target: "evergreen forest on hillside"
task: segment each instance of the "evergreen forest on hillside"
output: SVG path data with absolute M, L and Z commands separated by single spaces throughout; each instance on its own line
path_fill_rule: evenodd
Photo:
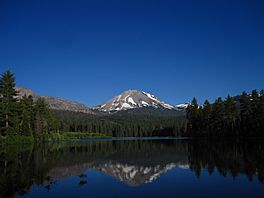
M 228 96 L 225 100 L 218 98 L 212 105 L 207 99 L 203 105 L 199 105 L 195 97 L 185 112 L 173 110 L 166 110 L 150 108 L 144 108 L 124 111 L 108 114 L 99 113 L 91 114 L 57 110 L 52 110 L 42 97 L 33 98 L 32 96 L 25 96 L 19 97 L 15 88 L 16 84 L 14 74 L 8 70 L 3 73 L 0 78 L 0 140 L 9 137 L 27 137 L 32 140 L 39 139 L 44 136 L 54 136 L 58 137 L 67 132 L 69 137 L 85 138 L 84 134 L 94 136 L 100 134 L 106 137 L 141 137 L 164 136 L 207 137 L 263 137 L 264 133 L 264 91 L 253 90 L 251 94 L 244 92 L 240 95 L 235 97 Z

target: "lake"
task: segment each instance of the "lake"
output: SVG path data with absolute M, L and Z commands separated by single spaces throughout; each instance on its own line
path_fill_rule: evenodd
M 156 139 L 142 139 L 108 140 L 65 142 L 33 145 L 7 146 L 0 147 L 0 197 L 17 197 L 38 198 L 47 197 L 51 198 L 66 197 L 153 197 L 225 197 L 264 197 L 264 140 L 222 140 L 214 141 L 204 139 L 200 140 L 182 139 Z

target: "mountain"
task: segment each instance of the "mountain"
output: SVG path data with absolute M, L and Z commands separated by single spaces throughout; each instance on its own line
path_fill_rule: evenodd
M 166 103 L 155 96 L 149 93 L 143 91 L 133 90 L 128 90 L 113 98 L 109 100 L 105 103 L 94 108 L 96 109 L 103 112 L 113 112 L 123 110 L 135 109 L 145 107 L 150 107 L 158 109 L 158 108 L 171 110 L 175 107 L 171 105 Z
M 154 114 L 162 114 L 167 115 L 173 113 L 182 111 L 182 113 L 186 109 L 188 105 L 187 103 L 174 106 L 166 103 L 155 96 L 149 93 L 142 91 L 134 90 L 130 90 L 126 91 L 102 104 L 95 107 L 89 107 L 83 104 L 55 97 L 49 96 L 40 96 L 31 90 L 26 88 L 20 87 L 16 87 L 18 94 L 17 98 L 21 98 L 25 95 L 27 96 L 31 95 L 33 98 L 33 100 L 37 100 L 39 98 L 43 98 L 47 103 L 51 109 L 58 110 L 77 112 L 91 114 L 100 114 L 118 112 L 126 113 L 131 114 L 147 114 L 145 113 Z
M 90 114 L 94 114 L 93 110 L 85 105 L 80 103 L 67 100 L 54 97 L 48 96 L 40 96 L 45 99 L 46 103 L 47 102 L 51 109 L 58 110 L 69 111 L 85 113 Z
M 31 95 L 33 98 L 33 100 L 37 100 L 39 98 L 43 98 L 46 102 L 49 105 L 50 109 L 58 110 L 69 111 L 85 113 L 90 114 L 94 114 L 93 110 L 89 107 L 86 106 L 86 105 L 78 103 L 79 102 L 74 102 L 67 100 L 49 96 L 40 96 L 38 95 L 34 92 L 32 90 L 21 87 L 16 87 L 16 89 L 18 93 L 18 98 L 22 98 L 25 94 L 27 96 Z

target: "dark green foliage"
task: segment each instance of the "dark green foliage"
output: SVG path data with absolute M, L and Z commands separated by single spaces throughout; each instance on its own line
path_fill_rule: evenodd
M 228 96 L 224 101 L 219 97 L 212 105 L 206 100 L 203 106 L 198 107 L 196 99 L 194 99 L 191 105 L 190 104 L 187 110 L 188 128 L 192 136 L 203 136 L 220 137 L 218 136 L 227 137 L 236 137 L 240 136 L 249 137 L 257 136 L 259 137 L 263 137 L 264 125 L 264 99 L 263 90 L 259 93 L 255 90 L 253 90 L 251 96 L 244 91 L 240 96 L 232 97 Z
M 21 115 L 20 132 L 20 134 L 28 135 L 32 135 L 32 133 L 34 126 L 34 116 L 33 101 L 32 96 L 26 97 L 28 96 L 23 96 L 21 100 L 20 99 L 21 110 L 22 108 Z
M 188 107 L 187 110 L 187 114 L 186 116 L 189 122 L 188 123 L 188 128 L 191 129 L 197 129 L 199 128 L 200 120 L 199 121 L 200 117 L 200 113 L 198 105 L 196 98 L 193 98 L 192 102 L 191 103 Z M 196 136 L 196 134 L 195 134 L 197 130 L 190 130 L 192 136 Z
M 184 116 L 179 116 L 178 114 L 167 116 L 158 113 L 154 114 L 142 113 L 136 112 L 136 116 L 133 112 L 126 113 L 122 112 L 109 115 L 104 115 L 100 116 L 96 115 L 88 115 L 90 114 L 54 110 L 54 113 L 59 121 L 59 127 L 60 131 L 82 132 L 95 133 L 103 134 L 107 136 L 118 137 L 137 137 L 160 136 L 186 136 L 186 120 Z
M 13 74 L 8 70 L 1 75 L 0 82 L 0 104 L 1 114 L 0 118 L 1 134 L 3 135 L 16 134 L 18 126 L 18 119 L 19 109 L 16 97 L 17 93 L 15 89 L 15 78 Z
M 48 106 L 43 98 L 39 98 L 35 103 L 34 108 L 34 128 L 36 133 L 39 134 L 43 134 L 53 132 L 55 132 L 57 127 L 57 123 L 53 115 L 53 114 L 48 107 Z
M 224 125 L 225 123 L 224 129 L 225 127 L 227 131 L 234 131 L 236 127 L 237 122 L 239 118 L 238 116 L 239 116 L 238 110 L 236 106 L 236 104 L 233 98 L 228 95 L 228 96 L 224 103 L 225 107 L 224 106 L 225 111 L 224 118 Z
M 0 80 L 0 136 L 10 136 L 5 140 L 18 139 L 20 138 L 9 137 L 12 136 L 19 135 L 28 136 L 32 137 L 34 131 L 34 135 L 38 135 L 38 133 L 44 134 L 45 133 L 56 132 L 57 127 L 57 123 L 52 113 L 49 109 L 44 100 L 40 98 L 34 103 L 32 96 L 24 96 L 18 100 L 17 93 L 15 89 L 15 79 L 14 75 L 8 70 L 1 75 Z M 12 142 L 11 140 L 6 142 Z
M 250 96 L 245 92 L 243 92 L 241 96 L 239 101 L 240 103 L 240 118 L 241 122 L 240 126 L 241 130 L 246 131 L 247 131 L 248 124 L 250 120 L 250 115 L 252 114 L 250 106 Z

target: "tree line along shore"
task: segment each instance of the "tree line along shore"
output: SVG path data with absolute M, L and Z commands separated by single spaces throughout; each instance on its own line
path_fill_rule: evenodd
M 50 141 L 91 138 L 120 137 L 145 137 L 162 136 L 185 137 L 264 137 L 264 91 L 253 90 L 251 94 L 244 92 L 241 95 L 233 97 L 229 96 L 224 100 L 221 98 L 216 99 L 213 104 L 206 100 L 203 105 L 199 105 L 195 97 L 191 102 L 184 113 L 176 114 L 167 114 L 163 111 L 158 113 L 150 109 L 141 110 L 141 114 L 132 114 L 124 112 L 106 115 L 98 115 L 50 109 L 44 98 L 40 97 L 34 98 L 30 95 L 19 96 L 15 88 L 16 84 L 14 74 L 9 70 L 3 73 L 0 78 L 0 143 L 22 143 L 40 141 Z

